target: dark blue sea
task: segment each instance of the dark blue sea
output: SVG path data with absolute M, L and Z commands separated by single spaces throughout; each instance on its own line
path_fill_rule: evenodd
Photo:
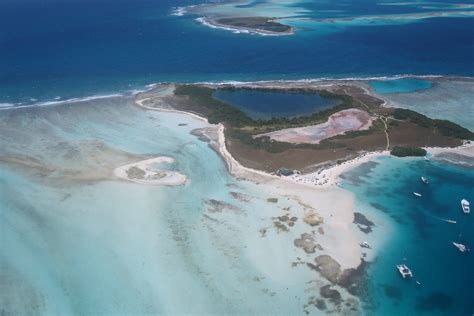
M 404 24 L 388 23 L 365 25 L 356 23 L 320 32 L 318 27 L 301 27 L 294 36 L 269 37 L 241 34 L 206 27 L 195 21 L 196 16 L 172 16 L 175 7 L 201 3 L 206 1 L 157 0 L 2 0 L 0 4 L 0 103 L 31 103 L 50 100 L 59 97 L 64 99 L 129 91 L 157 81 L 178 81 L 183 82 L 237 80 L 290 79 L 329 77 L 350 77 L 389 76 L 401 74 L 448 74 L 469 76 L 474 75 L 474 34 L 474 18 L 432 18 Z M 310 18 L 347 17 L 352 15 L 415 13 L 427 10 L 416 7 L 388 6 L 378 5 L 376 1 L 352 1 L 344 0 L 333 4 L 319 1 L 297 4 L 315 11 L 305 15 Z M 345 8 L 345 13 L 330 13 Z

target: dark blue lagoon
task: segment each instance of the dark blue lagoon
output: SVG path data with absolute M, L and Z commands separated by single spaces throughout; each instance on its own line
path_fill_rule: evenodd
M 271 91 L 243 89 L 237 90 L 218 90 L 213 93 L 214 98 L 234 106 L 240 109 L 254 119 L 270 119 L 273 117 L 294 117 L 307 115 L 327 109 L 331 108 L 340 103 L 340 99 L 325 97 L 318 94 Z

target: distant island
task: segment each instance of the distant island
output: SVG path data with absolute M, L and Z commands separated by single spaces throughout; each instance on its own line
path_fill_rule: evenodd
M 277 22 L 276 18 L 264 17 L 224 17 L 222 18 L 203 18 L 199 20 L 204 24 L 212 27 L 223 28 L 229 28 L 234 30 L 247 32 L 254 33 L 258 33 L 264 35 L 290 35 L 294 33 L 293 27 Z

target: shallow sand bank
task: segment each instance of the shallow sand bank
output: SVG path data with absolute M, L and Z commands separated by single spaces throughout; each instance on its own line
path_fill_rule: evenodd
M 122 166 L 115 169 L 114 173 L 118 178 L 141 184 L 152 185 L 160 185 L 175 186 L 184 184 L 187 180 L 186 176 L 176 171 L 160 170 L 153 168 L 154 165 L 160 163 L 174 163 L 174 158 L 163 156 L 153 158 Z

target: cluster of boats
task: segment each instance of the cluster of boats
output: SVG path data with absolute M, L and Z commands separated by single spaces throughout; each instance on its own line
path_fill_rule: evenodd
M 470 212 L 470 202 L 466 199 L 462 199 L 461 202 L 461 206 L 464 213 L 469 214 Z M 421 178 L 422 183 L 429 184 L 429 182 L 427 178 L 423 176 Z M 414 195 L 418 197 L 422 197 L 422 194 L 417 192 L 413 192 Z
M 409 278 L 413 277 L 413 274 L 406 264 L 399 264 L 395 266 L 403 278 Z M 461 202 L 461 206 L 462 210 L 465 214 L 469 214 L 470 212 L 470 202 L 466 199 L 462 199 Z M 470 251 L 470 249 L 465 245 L 461 243 L 452 242 L 453 246 L 457 248 L 462 253 Z M 427 178 L 423 176 L 422 175 L 421 180 L 421 181 L 426 184 L 430 184 Z M 413 194 L 417 197 L 422 197 L 422 194 L 421 194 L 417 192 L 413 192 Z M 456 223 L 456 221 L 452 220 L 445 220 L 451 223 Z M 416 283 L 420 284 L 418 281 Z

